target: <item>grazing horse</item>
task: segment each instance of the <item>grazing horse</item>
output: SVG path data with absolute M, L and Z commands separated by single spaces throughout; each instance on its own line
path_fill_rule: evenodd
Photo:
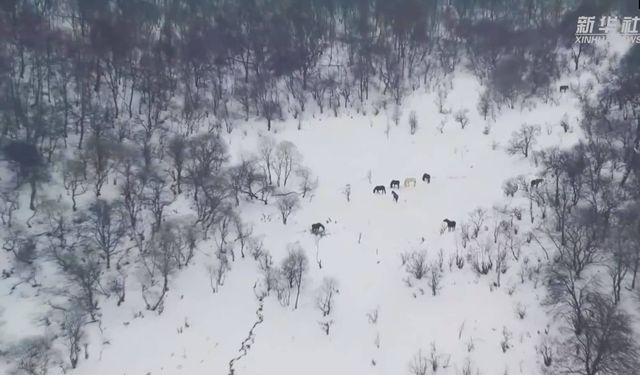
M 398 180 L 392 180 L 390 183 L 390 187 L 391 189 L 396 188 L 398 188 L 399 190 L 400 185 L 400 181 Z
M 415 187 L 416 185 L 416 179 L 414 178 L 405 178 L 404 183 L 404 187 Z
M 380 185 L 374 187 L 373 192 L 375 194 L 386 194 L 386 190 L 384 186 Z
M 324 233 L 325 229 L 324 225 L 320 223 L 316 223 L 311 225 L 311 233 L 315 235 L 317 235 L 323 233 Z
M 455 230 L 456 224 L 456 222 L 452 220 L 446 219 L 446 218 L 442 221 L 444 222 L 448 225 L 447 226 L 448 231 L 452 231 Z
M 394 191 L 392 191 L 393 199 L 397 204 L 397 202 L 399 197 L 398 194 Z
M 566 92 L 568 90 L 569 86 L 567 85 L 562 85 L 559 87 L 559 91 L 562 93 Z
M 422 181 L 425 182 L 430 183 L 430 179 L 431 177 L 428 173 L 424 173 L 422 177 Z
M 531 188 L 536 188 L 539 184 L 543 182 L 543 180 L 542 178 L 539 178 L 531 180 L 530 184 Z

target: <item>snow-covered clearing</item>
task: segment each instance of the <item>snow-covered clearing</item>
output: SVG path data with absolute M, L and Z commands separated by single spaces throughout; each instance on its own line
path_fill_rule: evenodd
M 526 207 L 524 198 L 505 198 L 501 188 L 505 179 L 521 174 L 534 179 L 536 170 L 530 159 L 506 154 L 505 147 L 510 137 L 523 123 L 541 125 L 542 133 L 534 149 L 554 145 L 569 145 L 576 140 L 577 105 L 569 95 L 558 96 L 559 105 L 539 103 L 534 109 L 504 110 L 492 124 L 489 134 L 482 133 L 487 123 L 476 110 L 479 87 L 474 78 L 458 73 L 446 105 L 454 111 L 468 107 L 470 124 L 463 130 L 450 114 L 439 114 L 432 93 L 414 92 L 402 106 L 402 117 L 396 126 L 390 110 L 375 114 L 341 113 L 337 118 L 329 114 L 305 119 L 299 131 L 295 120 L 276 124 L 272 137 L 293 142 L 303 155 L 303 162 L 319 178 L 319 187 L 283 225 L 275 206 L 242 202 L 242 217 L 264 241 L 276 264 L 285 256 L 288 244 L 299 242 L 309 257 L 309 272 L 304 281 L 298 309 L 281 306 L 274 296 L 265 297 L 262 312 L 256 295 L 263 279 L 252 256 L 236 259 L 223 286 L 214 295 L 205 265 L 213 255 L 213 244 L 205 242 L 199 248 L 196 263 L 178 275 L 172 283 L 162 315 L 143 310 L 134 282 L 124 306 L 116 307 L 113 299 L 102 304 L 103 322 L 92 327 L 87 359 L 80 361 L 76 374 L 106 375 L 123 374 L 228 374 L 232 358 L 235 374 L 389 374 L 406 372 L 416 352 L 430 358 L 434 346 L 441 373 L 459 374 L 466 366 L 483 374 L 532 374 L 538 371 L 542 358 L 537 351 L 550 321 L 540 303 L 545 291 L 535 274 L 521 283 L 522 262 L 533 268 L 545 257 L 536 244 L 525 245 L 518 262 L 510 256 L 500 287 L 493 287 L 495 272 L 479 276 L 468 261 L 460 270 L 453 261 L 457 251 L 465 257 L 471 246 L 463 249 L 457 236 L 459 226 L 477 206 L 490 212 L 494 204 Z M 421 280 L 410 279 L 401 261 L 401 253 L 426 249 L 428 264 L 437 261 L 442 250 L 443 274 L 441 290 L 433 297 L 426 277 Z M 46 329 L 29 325 L 38 308 L 38 295 L 30 298 L 33 313 L 26 311 L 24 300 L 18 308 L 10 297 L 3 297 L 4 319 L 13 323 L 0 329 L 8 336 Z M 228 136 L 230 151 L 236 157 L 255 150 L 259 140 L 254 129 L 266 127 L 261 123 L 247 123 Z M 324 276 L 336 278 L 339 290 L 331 314 L 324 319 L 314 300 Z M 393 202 L 388 183 L 393 179 L 401 180 L 398 203 Z M 322 239 L 309 233 L 311 223 L 322 222 L 327 230 Z M 440 233 L 444 217 L 458 221 L 457 231 Z M 415 136 L 409 133 L 408 115 L 416 110 L 419 128 Z M 566 134 L 558 124 L 566 113 L 572 130 Z M 407 176 L 418 180 L 416 188 L 401 187 Z M 373 195 L 372 188 L 383 184 L 388 190 L 386 195 Z M 330 319 L 334 321 L 327 336 L 319 324 Z M 524 214 L 518 230 L 526 233 L 528 214 Z M 527 311 L 522 320 L 516 312 L 519 303 Z M 431 184 L 421 181 L 424 172 L 431 174 Z M 351 186 L 350 202 L 343 192 L 347 184 Z M 183 210 L 178 201 L 170 210 Z M 444 118 L 445 125 L 441 133 L 439 126 Z

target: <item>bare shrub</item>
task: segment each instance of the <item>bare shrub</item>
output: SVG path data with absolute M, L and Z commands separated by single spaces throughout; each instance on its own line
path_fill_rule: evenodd
M 428 284 L 431 290 L 433 296 L 437 295 L 441 288 L 442 275 L 443 273 L 441 269 L 438 265 L 437 262 L 433 262 L 429 267 L 428 272 L 429 270 L 428 279 Z
M 322 284 L 316 296 L 316 304 L 317 308 L 321 311 L 324 317 L 330 315 L 333 307 L 333 302 L 335 295 L 339 293 L 338 287 L 338 283 L 336 279 L 329 277 L 324 277 L 322 283 Z
M 409 371 L 410 375 L 427 375 L 429 367 L 429 361 L 422 351 L 423 350 L 419 350 L 413 357 L 410 363 L 409 367 Z
M 420 280 L 426 275 L 428 270 L 427 257 L 426 250 L 420 251 L 414 251 L 405 255 L 403 258 L 404 265 L 407 272 L 418 280 Z
M 454 116 L 455 121 L 459 123 L 462 129 L 465 129 L 469 122 L 468 114 L 469 110 L 467 109 L 463 109 L 456 111 L 456 112 Z

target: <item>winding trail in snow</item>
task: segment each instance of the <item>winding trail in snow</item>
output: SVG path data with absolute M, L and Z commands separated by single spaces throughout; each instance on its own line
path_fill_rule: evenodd
M 239 351 L 241 354 L 234 358 L 229 361 L 229 375 L 234 375 L 235 371 L 234 366 L 236 362 L 248 354 L 248 351 L 251 347 L 255 340 L 255 330 L 259 324 L 261 324 L 264 320 L 263 310 L 264 304 L 263 297 L 259 297 L 259 305 L 256 311 L 257 320 L 254 323 L 249 331 L 248 335 L 242 342 Z

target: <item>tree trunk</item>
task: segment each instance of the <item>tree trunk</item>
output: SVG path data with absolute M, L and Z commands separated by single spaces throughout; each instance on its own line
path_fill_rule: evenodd
M 30 182 L 31 189 L 30 200 L 30 208 L 32 211 L 36 211 L 35 202 L 37 190 L 37 182 L 35 177 L 31 177 Z
M 294 305 L 294 309 L 297 309 L 298 305 L 299 298 L 301 286 L 301 283 L 297 283 L 297 290 L 295 303 Z

